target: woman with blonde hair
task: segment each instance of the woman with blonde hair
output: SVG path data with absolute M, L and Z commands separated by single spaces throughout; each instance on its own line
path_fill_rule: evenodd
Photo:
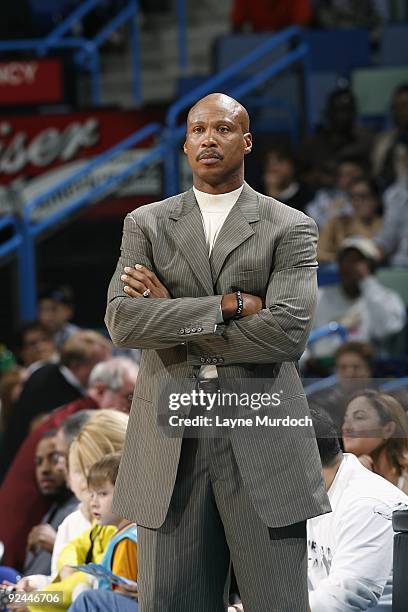
M 344 446 L 345 451 L 355 454 L 364 466 L 383 477 L 408 494 L 408 418 L 403 408 L 397 399 L 387 394 L 372 390 L 365 390 L 352 397 L 348 404 L 342 429 Z
M 70 470 L 76 471 L 86 479 L 90 467 L 106 455 L 112 453 L 121 452 L 123 449 L 128 419 L 128 415 L 113 409 L 102 409 L 97 411 L 91 416 L 71 443 L 69 451 L 69 460 Z

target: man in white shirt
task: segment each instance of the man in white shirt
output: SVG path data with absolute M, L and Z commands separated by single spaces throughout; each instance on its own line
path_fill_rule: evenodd
M 391 573 L 393 556 L 393 532 L 391 520 L 385 517 L 402 504 L 408 504 L 408 497 L 396 487 L 380 476 L 366 469 L 353 454 L 342 453 L 333 424 L 326 413 L 313 411 L 312 417 L 323 468 L 323 474 L 332 512 L 307 521 L 309 601 L 311 612 L 351 612 L 370 609 L 391 610 L 390 593 L 387 587 L 387 600 L 381 596 Z
M 340 284 L 327 286 L 320 289 L 318 302 L 314 322 L 314 328 L 325 325 L 332 321 L 336 321 L 346 327 L 349 340 L 368 341 L 379 341 L 399 332 L 404 328 L 406 317 L 405 306 L 400 296 L 394 291 L 383 286 L 374 275 L 375 268 L 379 258 L 378 249 L 372 241 L 366 238 L 358 237 L 351 237 L 344 240 L 338 257 Z M 338 340 L 332 337 L 320 340 L 313 345 L 311 352 L 318 357 L 333 355 L 338 345 Z

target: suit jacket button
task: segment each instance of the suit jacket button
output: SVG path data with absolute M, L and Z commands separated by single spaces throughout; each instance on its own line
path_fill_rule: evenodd
M 219 363 L 223 363 L 224 361 L 224 359 L 223 358 L 219 358 L 218 361 Z
M 186 328 L 185 331 L 186 334 L 190 334 L 191 333 L 191 329 L 190 328 Z
M 184 334 L 184 330 L 185 332 L 184 328 L 180 328 L 182 329 L 179 329 L 179 334 L 182 334 L 180 335 Z
M 206 360 L 206 363 L 212 363 L 212 360 L 209 356 Z
M 197 330 L 197 332 L 202 332 L 203 330 L 203 328 L 202 327 L 198 327 Z
M 194 333 L 198 332 L 197 331 L 197 328 L 193 327 L 192 329 L 191 327 L 191 332 Z
M 212 363 L 216 364 L 216 362 L 217 364 L 219 360 L 217 358 L 213 358 L 212 361 Z
M 205 363 L 206 361 L 207 360 L 203 357 L 201 357 L 200 360 L 201 363 Z

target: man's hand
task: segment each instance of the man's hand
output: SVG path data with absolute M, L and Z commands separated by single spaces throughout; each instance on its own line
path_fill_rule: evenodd
M 133 585 L 123 584 L 124 585 L 120 585 L 115 588 L 115 592 L 117 592 L 134 599 L 138 599 L 138 591 L 137 586 Z
M 16 590 L 21 591 L 30 592 L 36 589 L 35 588 L 35 587 L 31 585 L 28 577 L 23 577 L 17 582 L 16 586 Z
M 121 277 L 121 280 L 125 283 L 124 290 L 130 297 L 171 298 L 170 294 L 164 285 L 159 280 L 155 274 L 140 264 L 136 264 L 134 268 L 128 267 L 124 267 L 124 273 Z M 147 291 L 148 295 L 142 295 Z
M 147 297 L 154 298 L 171 298 L 170 294 L 166 288 L 159 280 L 155 274 L 139 264 L 136 264 L 134 268 L 125 267 L 121 280 L 125 283 L 124 290 L 130 297 L 146 297 L 142 294 L 148 289 L 149 293 Z M 264 307 L 264 303 L 260 297 L 247 293 L 242 293 L 243 305 L 242 318 L 257 313 Z M 221 305 L 223 316 L 225 320 L 232 318 L 235 314 L 237 309 L 237 302 L 236 293 L 231 293 L 223 296 Z
M 28 539 L 28 549 L 32 550 L 38 547 L 52 553 L 55 541 L 56 535 L 56 530 L 48 524 L 41 524 L 32 528 L 29 534 Z
M 73 568 L 67 565 L 66 565 L 62 567 L 59 573 L 61 580 L 63 580 L 74 573 L 75 573 L 76 570 Z
M 245 317 L 250 315 L 255 314 L 264 308 L 264 303 L 260 297 L 246 293 L 242 293 L 243 305 L 243 309 L 241 317 Z M 221 303 L 222 312 L 224 320 L 227 320 L 233 318 L 237 309 L 237 298 L 236 293 L 230 293 L 223 296 Z

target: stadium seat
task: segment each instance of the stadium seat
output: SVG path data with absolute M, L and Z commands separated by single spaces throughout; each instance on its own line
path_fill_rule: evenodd
M 221 37 L 216 41 L 215 48 L 215 72 L 220 72 L 247 54 L 273 36 L 272 32 L 265 34 L 234 34 Z M 251 75 L 269 65 L 273 59 L 280 57 L 290 49 L 286 42 L 257 62 L 253 64 L 241 73 L 243 77 Z
M 396 67 L 398 68 L 371 68 L 354 70 L 352 76 L 352 88 L 357 98 L 360 114 L 364 116 L 387 116 L 389 112 L 392 93 L 399 84 L 408 80 L 408 68 Z
M 354 68 L 361 67 L 366 67 L 370 65 L 370 50 L 369 33 L 367 29 L 361 28 L 355 28 L 346 30 L 318 30 L 312 29 L 304 31 L 304 39 L 309 44 L 311 53 L 311 62 L 313 72 L 322 71 L 332 71 L 344 76 L 348 76 Z
M 382 35 L 379 56 L 379 64 L 382 66 L 408 66 L 408 24 L 395 24 L 393 25 L 387 25 L 384 29 Z
M 385 286 L 397 292 L 408 307 L 408 269 L 404 268 L 388 267 L 379 269 L 376 274 L 378 280 Z
M 389 267 L 379 269 L 376 274 L 377 279 L 386 287 L 395 291 L 399 294 L 405 305 L 408 313 L 408 269 L 404 268 L 397 268 Z M 389 355 L 396 357 L 405 354 L 408 344 L 408 325 L 406 324 L 404 329 L 399 333 L 381 343 L 381 346 L 386 350 Z

